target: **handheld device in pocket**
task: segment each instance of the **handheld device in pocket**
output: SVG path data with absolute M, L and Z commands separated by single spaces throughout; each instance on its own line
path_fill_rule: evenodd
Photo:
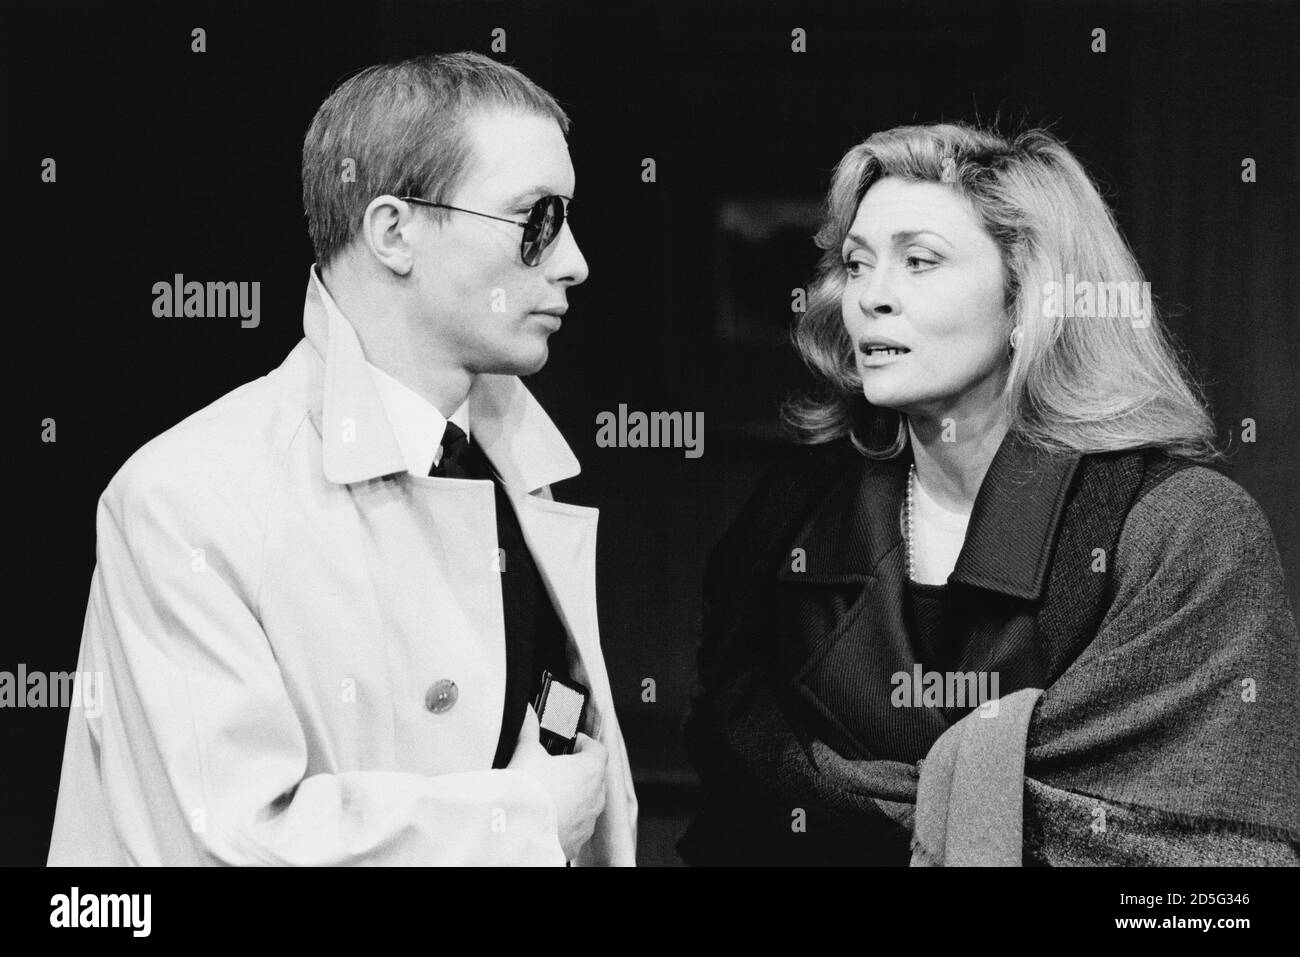
M 577 735 L 582 729 L 589 692 L 582 684 L 557 678 L 548 670 L 542 672 L 541 686 L 534 705 L 539 721 L 539 741 L 546 751 L 552 755 L 571 754 L 575 746 Z

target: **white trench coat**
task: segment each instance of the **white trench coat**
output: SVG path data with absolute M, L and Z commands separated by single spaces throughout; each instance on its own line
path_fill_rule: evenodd
M 276 370 L 233 391 L 145 445 L 117 473 L 99 500 L 95 565 L 77 670 L 103 673 L 103 700 L 70 713 L 49 864 L 68 864 L 564 864 L 552 798 L 524 771 L 491 768 L 501 722 L 506 672 L 492 482 L 411 476 L 390 428 L 352 325 L 308 283 L 303 338 Z M 469 396 L 472 431 L 509 492 L 530 550 L 568 633 L 572 674 L 591 689 L 592 732 L 609 750 L 605 811 L 576 863 L 632 865 L 635 856 L 637 802 L 598 637 L 595 573 L 597 510 L 552 501 L 548 485 L 579 473 L 578 462 L 545 412 L 516 377 L 481 375 Z M 452 707 L 425 705 L 431 688 L 457 688 Z

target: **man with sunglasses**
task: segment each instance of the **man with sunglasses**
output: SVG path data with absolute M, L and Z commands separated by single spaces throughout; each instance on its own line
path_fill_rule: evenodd
M 277 370 L 241 387 L 147 444 L 115 476 L 99 503 L 98 551 L 78 670 L 106 675 L 102 707 L 71 712 L 50 864 L 633 864 L 637 805 L 596 628 L 595 510 L 556 502 L 548 487 L 580 471 L 568 445 L 518 377 L 541 369 L 568 305 L 567 292 L 588 274 L 568 221 L 575 180 L 565 138 L 569 121 L 555 100 L 516 70 L 464 52 L 368 68 L 343 83 L 319 109 L 303 144 L 303 198 L 317 259 L 308 276 L 303 338 Z M 543 683 L 585 689 L 584 724 L 557 747 L 531 708 Z

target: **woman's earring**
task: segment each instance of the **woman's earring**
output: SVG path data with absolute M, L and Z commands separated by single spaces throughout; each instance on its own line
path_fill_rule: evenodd
M 1018 348 L 1022 331 L 1020 326 L 1018 324 L 1010 334 L 1009 340 L 1010 348 L 1013 352 Z

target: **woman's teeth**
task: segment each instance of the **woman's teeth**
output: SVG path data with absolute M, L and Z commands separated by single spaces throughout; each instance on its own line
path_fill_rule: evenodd
M 896 355 L 903 354 L 911 350 L 888 347 L 882 347 L 874 346 L 867 349 L 865 353 L 868 356 L 877 354 Z

